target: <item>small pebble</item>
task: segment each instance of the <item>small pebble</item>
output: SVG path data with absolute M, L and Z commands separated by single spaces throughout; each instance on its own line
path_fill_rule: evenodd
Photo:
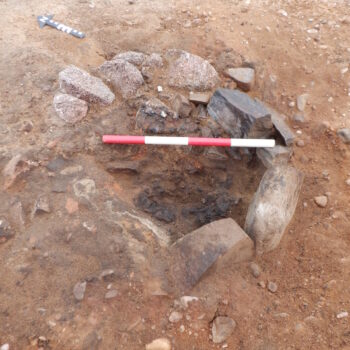
M 349 187 L 350 185 L 350 179 L 349 177 L 346 181 L 346 183 Z
M 110 299 L 114 298 L 118 295 L 118 291 L 116 290 L 109 290 L 105 295 L 105 299 Z
M 269 283 L 268 281 L 268 285 L 267 287 L 269 291 L 273 293 L 277 292 L 278 287 L 276 283 L 270 281 Z
M 174 323 L 176 323 L 180 321 L 183 317 L 182 313 L 175 311 L 174 311 L 170 314 L 169 318 L 169 322 Z
M 348 317 L 348 312 L 345 311 L 343 312 L 338 313 L 336 317 L 339 319 L 345 318 Z
M 314 198 L 315 203 L 316 203 L 319 207 L 324 208 L 327 206 L 328 200 L 327 196 L 318 196 Z
M 265 288 L 266 287 L 266 283 L 263 281 L 259 281 L 258 284 L 260 287 Z
M 0 350 L 9 350 L 10 348 L 9 344 L 7 343 L 2 345 L 1 344 Z
M 297 146 L 300 147 L 304 147 L 305 146 L 305 142 L 302 140 L 298 140 L 296 143 Z
M 252 262 L 250 265 L 251 272 L 254 277 L 257 278 L 260 276 L 261 271 L 260 267 L 256 263 Z

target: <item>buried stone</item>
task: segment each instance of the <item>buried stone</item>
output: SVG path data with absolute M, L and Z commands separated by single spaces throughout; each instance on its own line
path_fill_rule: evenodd
M 233 219 L 228 218 L 212 222 L 188 234 L 176 242 L 170 249 L 171 257 L 174 261 L 171 265 L 172 267 L 172 273 L 177 289 L 184 291 L 194 286 L 200 279 L 217 261 L 220 257 L 220 265 L 236 263 L 250 259 L 253 255 L 254 246 L 253 242 L 248 236 Z
M 271 118 L 271 114 L 265 106 L 260 102 L 251 98 L 250 96 L 238 90 L 234 90 L 219 88 L 221 89 L 216 90 L 208 106 L 208 113 L 221 127 L 233 137 L 239 138 L 243 137 L 252 138 L 261 138 L 270 136 L 273 132 L 273 126 Z
M 287 226 L 293 217 L 297 204 L 303 180 L 303 174 L 292 166 L 284 165 L 279 165 L 270 168 L 266 171 L 261 181 L 258 189 L 249 207 L 245 224 L 245 231 L 254 239 L 258 255 L 270 251 L 276 248 L 280 242 L 283 236 Z
M 263 165 L 267 168 L 271 167 L 278 164 L 287 164 L 290 159 L 292 155 L 292 149 L 288 147 L 278 145 L 272 148 L 261 148 L 257 149 L 257 154 L 258 158 L 262 161 Z
M 137 207 L 150 214 L 157 219 L 161 221 L 164 221 L 168 223 L 175 221 L 176 217 L 175 211 L 169 206 L 158 203 L 157 201 L 151 198 L 152 197 L 147 190 L 140 193 L 134 201 Z

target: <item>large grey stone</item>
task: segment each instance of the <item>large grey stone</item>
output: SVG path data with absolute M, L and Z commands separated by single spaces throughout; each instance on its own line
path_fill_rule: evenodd
M 73 124 L 83 119 L 87 114 L 88 109 L 88 105 L 86 101 L 77 98 L 69 94 L 65 94 L 57 93 L 54 98 L 53 104 L 56 112 L 60 118 L 64 120 L 65 122 Z
M 140 65 L 143 63 L 147 56 L 144 54 L 140 52 L 130 51 L 126 52 L 125 52 L 115 55 L 117 56 L 114 56 L 113 60 L 116 60 L 121 59 L 127 61 L 132 64 L 135 65 Z
M 85 71 L 75 66 L 70 66 L 65 69 L 59 73 L 59 78 L 60 88 L 64 90 L 65 92 L 78 98 L 86 101 L 91 103 L 95 103 L 110 104 L 114 101 L 115 97 L 109 88 L 104 84 L 102 80 L 98 78 L 91 75 Z
M 233 219 L 228 218 L 212 222 L 188 234 L 176 242 L 171 248 L 171 255 L 174 259 L 173 265 L 173 275 L 176 286 L 180 289 L 185 290 L 194 286 L 210 267 L 212 267 L 220 257 L 220 264 L 230 264 L 240 262 L 248 259 L 253 256 L 253 242 L 248 236 Z
M 303 180 L 303 174 L 292 166 L 283 165 L 279 165 L 270 168 L 266 171 L 261 181 L 258 189 L 249 207 L 245 224 L 245 231 L 254 239 L 257 251 L 259 254 L 270 251 L 276 248 L 280 242 L 286 229 L 294 214 L 297 204 Z
M 112 84 L 124 98 L 129 98 L 134 97 L 138 90 L 144 83 L 144 81 L 141 72 L 132 64 L 125 60 L 121 59 L 115 59 L 111 61 L 107 61 L 99 67 L 99 72 L 104 78 L 109 80 Z
M 187 88 L 197 90 L 209 90 L 219 83 L 219 78 L 218 74 L 212 65 L 207 61 L 200 57 L 184 51 L 178 51 L 174 50 L 174 56 L 180 55 L 178 58 L 170 63 L 168 75 L 169 75 L 169 86 L 181 88 Z
M 231 68 L 226 71 L 226 74 L 236 82 L 238 87 L 244 91 L 249 91 L 253 88 L 255 80 L 255 70 L 252 68 L 247 67 L 243 67 L 241 68 Z
M 253 138 L 268 137 L 273 131 L 273 127 L 270 113 L 261 102 L 254 100 L 248 95 L 238 90 L 234 90 L 219 88 L 213 95 L 208 106 L 208 114 L 215 120 L 233 137 L 248 137 Z
M 280 164 L 287 164 L 290 159 L 292 155 L 292 149 L 288 147 L 277 145 L 277 146 L 270 148 L 261 148 L 257 149 L 257 155 L 264 165 L 267 168 Z

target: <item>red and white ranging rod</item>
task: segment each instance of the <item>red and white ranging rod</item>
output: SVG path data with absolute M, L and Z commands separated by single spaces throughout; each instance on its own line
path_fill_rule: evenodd
M 141 136 L 119 135 L 103 135 L 103 142 L 109 144 L 134 144 L 157 145 L 163 145 L 206 146 L 236 147 L 257 148 L 270 148 L 275 146 L 275 139 L 247 139 L 213 138 L 191 137 L 179 137 L 157 136 Z

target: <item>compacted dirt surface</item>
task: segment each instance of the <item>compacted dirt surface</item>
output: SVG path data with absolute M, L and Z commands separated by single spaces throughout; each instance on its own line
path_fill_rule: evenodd
M 350 149 L 335 133 L 339 128 L 350 127 L 350 37 L 350 4 L 346 1 L 248 1 L 181 1 L 122 0 L 22 1 L 0 0 L 0 165 L 2 170 L 0 210 L 2 225 L 6 221 L 11 227 L 0 241 L 0 343 L 1 349 L 142 349 L 155 338 L 168 338 L 174 349 L 239 349 L 260 350 L 295 349 L 350 349 L 350 323 L 346 312 L 350 312 L 350 212 L 349 207 Z M 256 84 L 250 93 L 288 117 L 287 122 L 296 135 L 291 163 L 303 172 L 305 177 L 296 212 L 279 246 L 274 251 L 253 258 L 261 269 L 260 277 L 254 277 L 248 262 L 210 271 L 186 294 L 199 298 L 182 310 L 175 301 L 182 296 L 171 292 L 166 283 L 171 263 L 163 247 L 208 222 L 224 217 L 232 217 L 243 227 L 248 206 L 264 172 L 264 167 L 253 154 L 224 154 L 222 160 L 213 160 L 200 149 L 102 145 L 102 134 L 141 133 L 135 126 L 135 115 L 143 98 L 158 95 L 157 86 L 163 86 L 163 102 L 175 91 L 168 88 L 167 75 L 156 72 L 141 95 L 124 101 L 119 94 L 110 106 L 91 105 L 86 119 L 74 125 L 67 124 L 56 116 L 52 102 L 58 87 L 58 73 L 72 63 L 94 75 L 98 66 L 118 53 L 131 50 L 164 55 L 168 49 L 182 49 L 207 59 L 219 73 L 222 87 L 235 87 L 223 73 L 228 66 L 248 65 L 256 69 Z M 216 316 L 228 316 L 237 322 L 233 333 L 222 344 L 214 344 L 211 338 L 211 323 Z M 39 28 L 36 16 L 54 13 L 54 19 L 83 31 L 87 37 L 78 39 L 49 27 Z M 297 96 L 305 93 L 309 95 L 302 123 L 295 121 Z M 206 126 L 202 120 L 195 129 L 183 129 L 182 135 L 199 134 Z M 329 201 L 323 209 L 315 204 L 314 197 L 326 195 Z M 181 311 L 183 318 L 177 322 L 169 322 L 169 316 L 173 310 Z M 268 282 L 276 283 L 278 290 L 268 291 Z M 122 171 L 112 164 L 129 162 Z M 16 169 L 11 173 L 8 164 L 12 158 Z M 86 285 L 85 293 L 79 299 L 79 289 Z

